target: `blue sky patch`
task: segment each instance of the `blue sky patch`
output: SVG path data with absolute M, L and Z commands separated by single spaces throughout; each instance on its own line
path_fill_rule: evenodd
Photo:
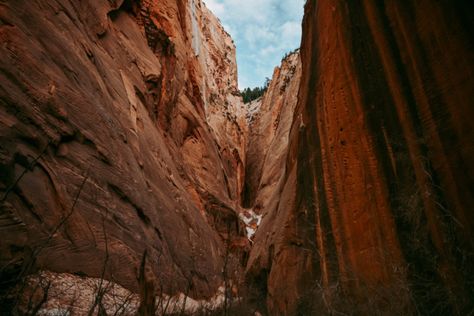
M 239 90 L 249 87 L 262 86 L 266 77 L 272 78 L 274 67 L 279 65 L 284 54 L 300 46 L 301 36 L 301 24 L 305 0 L 204 0 L 206 5 L 220 20 L 227 32 L 231 34 L 237 48 L 237 60 L 239 76 Z

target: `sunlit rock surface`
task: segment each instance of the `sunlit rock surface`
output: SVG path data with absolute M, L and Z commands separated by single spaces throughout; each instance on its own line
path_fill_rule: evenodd
M 0 258 L 2 291 L 19 276 L 37 269 L 99 277 L 105 264 L 105 277 L 132 291 L 138 292 L 137 276 L 142 254 L 147 250 L 151 272 L 149 277 L 169 295 L 184 292 L 197 299 L 212 297 L 222 283 L 227 227 L 232 224 L 232 236 L 246 239 L 245 231 L 234 208 L 239 207 L 243 178 L 246 114 L 238 94 L 234 44 L 217 20 L 200 1 L 37 1 L 4 1 L 0 5 L 1 70 L 0 75 L 0 181 L 1 198 L 0 230 L 2 237 Z

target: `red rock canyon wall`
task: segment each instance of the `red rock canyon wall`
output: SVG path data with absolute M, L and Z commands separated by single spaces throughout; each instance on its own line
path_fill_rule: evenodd
M 110 279 L 121 296 L 144 291 L 152 280 L 157 294 L 185 293 L 197 300 L 211 298 L 223 282 L 247 280 L 248 292 L 237 293 L 236 287 L 228 287 L 233 294 L 246 295 L 259 311 L 272 315 L 353 314 L 468 314 L 474 307 L 474 216 L 470 210 L 474 202 L 474 106 L 474 21 L 469 15 L 473 8 L 469 1 L 311 0 L 306 1 L 301 51 L 290 54 L 274 72 L 270 86 L 262 99 L 243 106 L 238 92 L 234 42 L 201 0 L 146 0 L 54 1 L 0 1 L 0 236 L 0 296 L 22 276 L 42 270 L 55 281 L 91 288 L 99 278 Z M 263 218 L 255 235 L 247 239 L 240 214 L 252 213 L 247 229 Z M 141 300 L 136 294 L 133 298 L 135 312 Z M 65 299 L 75 295 L 65 290 Z M 13 307 L 4 304 L 2 312 Z
M 473 307 L 473 218 L 471 210 L 474 196 L 473 95 L 474 78 L 473 21 L 469 14 L 473 5 L 465 1 L 345 1 L 310 1 L 306 3 L 301 52 L 303 70 L 298 103 L 291 131 L 284 184 L 278 205 L 268 207 L 249 259 L 248 276 L 267 298 L 270 315 L 306 315 L 315 313 L 398 314 L 467 314 Z
M 239 205 L 243 182 L 246 123 L 242 102 L 238 94 L 234 43 L 218 21 L 200 1 L 96 0 L 89 1 L 3 1 L 0 5 L 0 70 L 0 184 L 1 196 L 0 231 L 2 235 L 0 263 L 3 291 L 19 274 L 31 273 L 39 269 L 97 277 L 104 276 L 134 291 L 138 291 L 137 277 L 142 255 L 147 249 L 150 278 L 167 293 L 185 292 L 197 298 L 211 297 L 222 283 L 225 248 L 222 236 L 231 222 L 236 237 L 241 231 L 234 208 Z

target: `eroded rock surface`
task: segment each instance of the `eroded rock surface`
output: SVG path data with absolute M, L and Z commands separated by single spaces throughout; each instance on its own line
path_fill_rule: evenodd
M 245 238 L 245 232 L 240 226 L 235 207 L 239 205 L 243 183 L 245 115 L 237 90 L 235 48 L 228 34 L 201 1 L 132 1 L 3 1 L 0 5 L 0 60 L 0 149 L 1 199 L 0 230 L 2 237 L 0 263 L 3 290 L 22 272 L 38 269 L 100 277 L 106 265 L 105 277 L 137 293 L 138 268 L 144 251 L 148 251 L 150 278 L 167 294 L 186 293 L 198 299 L 213 296 L 222 283 L 225 247 L 223 236 L 231 225 L 234 236 Z
M 474 204 L 473 135 L 474 63 L 472 5 L 466 1 L 377 1 L 307 0 L 301 52 L 290 54 L 275 71 L 271 83 L 263 98 L 244 106 L 238 94 L 234 43 L 201 0 L 102 0 L 66 1 L 0 1 L 0 237 L 0 296 L 16 285 L 33 293 L 39 279 L 51 280 L 51 293 L 64 293 L 63 298 L 48 301 L 43 308 L 60 312 L 76 296 L 69 286 L 84 290 L 78 313 L 85 312 L 103 284 L 111 287 L 101 304 L 116 312 L 126 301 L 129 314 L 154 305 L 157 298 L 173 299 L 191 312 L 207 304 L 225 304 L 226 298 L 249 296 L 260 311 L 270 315 L 355 314 L 417 314 L 466 315 L 474 309 L 474 218 L 470 206 Z M 7 297 L 0 313 L 16 307 L 15 297 Z M 244 265 L 248 291 L 240 293 Z M 34 299 L 41 301 L 41 288 Z
M 275 68 L 271 81 L 263 97 L 248 104 L 248 115 L 249 125 L 248 142 L 246 154 L 246 184 L 243 199 L 244 206 L 251 207 L 258 213 L 270 202 L 278 200 L 279 193 L 276 188 L 281 181 L 284 172 L 288 143 L 289 130 L 293 121 L 293 116 L 296 105 L 301 73 L 301 65 L 299 52 L 295 51 L 282 60 L 281 66 Z
M 472 36 L 473 24 L 468 14 L 473 8 L 468 2 L 430 1 L 403 2 L 397 1 L 311 1 L 306 3 L 301 52 L 303 70 L 298 102 L 291 130 L 284 181 L 278 206 L 268 206 L 249 259 L 249 276 L 265 295 L 270 315 L 298 315 L 347 313 L 364 314 L 467 314 L 473 307 L 473 218 L 471 210 L 474 196 L 473 108 L 474 60 Z

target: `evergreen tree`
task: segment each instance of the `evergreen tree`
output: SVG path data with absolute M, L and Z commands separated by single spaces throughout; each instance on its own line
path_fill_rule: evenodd
M 252 101 L 261 97 L 266 92 L 271 81 L 270 78 L 267 77 L 265 80 L 264 86 L 260 87 L 256 87 L 252 89 L 248 87 L 241 91 L 240 92 L 244 103 L 248 103 Z

